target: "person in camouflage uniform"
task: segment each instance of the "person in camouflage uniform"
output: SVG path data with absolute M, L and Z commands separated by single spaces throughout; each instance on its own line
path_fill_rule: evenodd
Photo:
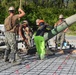
M 4 23 L 5 31 L 5 42 L 7 47 L 5 51 L 4 60 L 6 63 L 8 61 L 12 63 L 16 61 L 15 55 L 16 55 L 17 49 L 16 46 L 17 48 L 16 41 L 16 33 L 18 25 L 18 19 L 24 16 L 25 14 L 25 12 L 21 9 L 19 7 L 18 12 L 19 10 L 20 14 L 16 14 L 15 16 L 15 10 L 13 6 L 12 5 L 9 9 L 9 16 L 5 19 Z
M 20 26 L 19 29 L 19 34 L 23 41 L 25 41 L 27 47 L 31 47 L 31 43 L 32 31 L 30 27 L 29 28 L 29 24 L 27 20 L 24 20 Z
M 65 41 L 65 32 L 66 32 L 68 28 L 66 28 L 66 29 L 56 35 L 55 42 L 56 51 L 58 48 L 59 43 L 60 45 L 60 50 L 61 50 L 63 46 L 63 42 Z M 59 20 L 55 23 L 54 27 L 58 26 L 59 25 L 63 22 L 64 22 L 64 18 L 62 14 L 60 15 L 59 16 Z

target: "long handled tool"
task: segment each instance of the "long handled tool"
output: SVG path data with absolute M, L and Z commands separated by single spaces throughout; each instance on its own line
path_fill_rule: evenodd
M 19 9 L 20 7 L 21 9 L 22 4 L 21 0 L 20 1 Z
M 21 0 L 20 1 L 19 9 L 20 7 L 21 9 L 22 3 L 21 5 Z M 20 17 L 19 20 L 20 22 Z M 20 12 L 19 13 L 20 15 Z

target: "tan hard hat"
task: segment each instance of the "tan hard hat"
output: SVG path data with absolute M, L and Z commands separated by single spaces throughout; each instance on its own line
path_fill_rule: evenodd
M 62 14 L 60 16 L 59 14 L 59 19 L 64 18 Z
M 36 19 L 36 25 L 39 25 L 39 20 L 41 19 Z
M 15 10 L 15 9 L 12 5 L 11 8 L 10 6 L 8 10 L 10 11 L 11 10 Z
M 36 23 L 37 22 L 41 19 L 36 19 Z
M 27 24 L 28 26 L 28 22 L 29 21 L 25 20 L 24 19 L 23 24 Z

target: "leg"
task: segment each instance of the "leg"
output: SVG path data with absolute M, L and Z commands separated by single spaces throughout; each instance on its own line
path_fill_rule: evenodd
M 44 59 L 45 55 L 45 42 L 43 37 L 41 36 L 39 36 L 39 48 L 40 52 L 39 50 L 40 54 L 39 54 L 41 59 Z
M 40 54 L 39 49 L 38 38 L 38 36 L 35 36 L 34 40 L 36 47 L 38 55 Z
M 61 34 L 61 38 L 60 42 L 61 46 L 60 44 L 60 49 L 62 49 L 64 40 L 65 40 L 65 33 L 63 31 Z
M 9 61 L 9 57 L 8 59 L 11 49 L 10 51 L 10 46 L 8 42 L 9 38 L 9 33 L 7 31 L 5 34 L 5 42 L 7 47 L 5 51 L 4 58 L 5 63 L 7 61 Z
M 10 50 L 5 50 L 4 59 L 5 62 L 9 61 L 9 57 L 8 59 L 10 52 Z
M 16 54 L 16 48 L 17 50 L 16 45 L 17 47 L 16 40 L 16 34 L 14 33 L 10 33 L 10 35 L 11 39 L 9 39 L 9 43 L 11 48 L 10 57 L 10 61 L 12 61 L 12 62 L 16 60 L 15 56 Z
M 55 50 L 59 49 L 58 48 L 58 35 L 56 35 L 55 40 Z

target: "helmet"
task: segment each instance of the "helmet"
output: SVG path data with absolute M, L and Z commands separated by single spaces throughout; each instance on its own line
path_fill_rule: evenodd
M 62 13 L 60 16 L 59 14 L 59 19 L 63 18 L 63 17 Z
M 28 22 L 29 21 L 25 20 L 24 19 L 23 24 L 27 24 L 28 26 Z
M 36 19 L 36 25 L 39 25 L 39 20 L 41 19 Z
M 36 19 L 36 22 L 39 22 L 40 19 Z
M 39 20 L 39 25 L 42 23 L 44 23 L 44 20 Z
M 15 9 L 12 5 L 11 8 L 10 6 L 8 10 L 10 11 L 11 10 L 15 10 Z

